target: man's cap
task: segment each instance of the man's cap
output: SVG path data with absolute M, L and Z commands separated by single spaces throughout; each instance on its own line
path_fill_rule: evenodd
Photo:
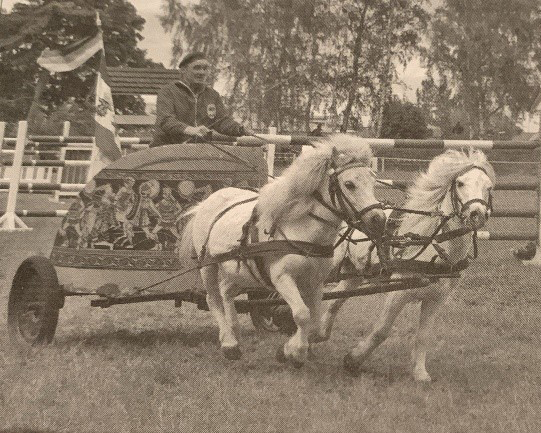
M 186 66 L 195 61 L 203 59 L 207 59 L 207 56 L 202 52 L 195 52 L 187 55 L 181 60 L 178 66 L 180 68 Z

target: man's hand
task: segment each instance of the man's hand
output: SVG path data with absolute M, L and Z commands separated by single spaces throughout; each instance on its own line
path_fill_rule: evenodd
M 195 127 L 189 126 L 185 127 L 184 133 L 187 135 L 198 137 L 202 138 L 208 135 L 211 131 L 210 129 L 203 125 Z
M 243 135 L 248 136 L 254 136 L 255 134 L 255 132 L 249 128 L 245 126 L 243 126 Z

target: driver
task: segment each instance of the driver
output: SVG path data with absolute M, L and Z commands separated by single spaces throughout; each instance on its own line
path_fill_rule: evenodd
M 203 138 L 213 130 L 225 135 L 236 136 L 249 135 L 254 134 L 249 129 L 234 121 L 227 113 L 219 94 L 207 84 L 210 73 L 210 64 L 205 54 L 197 51 L 184 57 L 179 64 L 181 79 L 164 86 L 157 94 L 157 114 L 154 137 L 151 147 L 184 142 L 196 138 Z

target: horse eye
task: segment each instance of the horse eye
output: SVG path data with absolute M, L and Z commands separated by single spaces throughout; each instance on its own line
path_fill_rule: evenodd
M 462 187 L 464 186 L 464 182 L 460 181 L 457 181 L 457 187 L 461 188 Z
M 350 190 L 354 190 L 356 188 L 355 184 L 351 181 L 346 181 L 344 184 L 347 189 Z

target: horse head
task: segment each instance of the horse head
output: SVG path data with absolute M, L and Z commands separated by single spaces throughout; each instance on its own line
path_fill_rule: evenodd
M 485 168 L 473 164 L 472 166 L 467 168 L 453 180 L 446 200 L 446 204 L 461 220 L 472 228 L 476 230 L 483 227 L 486 223 L 492 211 L 492 189 L 494 185 L 493 180 Z
M 328 181 L 323 184 L 318 195 L 324 199 L 319 201 L 325 206 L 327 198 L 336 214 L 352 228 L 362 231 L 371 238 L 375 240 L 380 239 L 384 232 L 386 219 L 382 204 L 374 196 L 375 174 L 371 169 L 365 156 L 360 158 L 349 153 L 339 151 L 334 146 L 329 160 Z

